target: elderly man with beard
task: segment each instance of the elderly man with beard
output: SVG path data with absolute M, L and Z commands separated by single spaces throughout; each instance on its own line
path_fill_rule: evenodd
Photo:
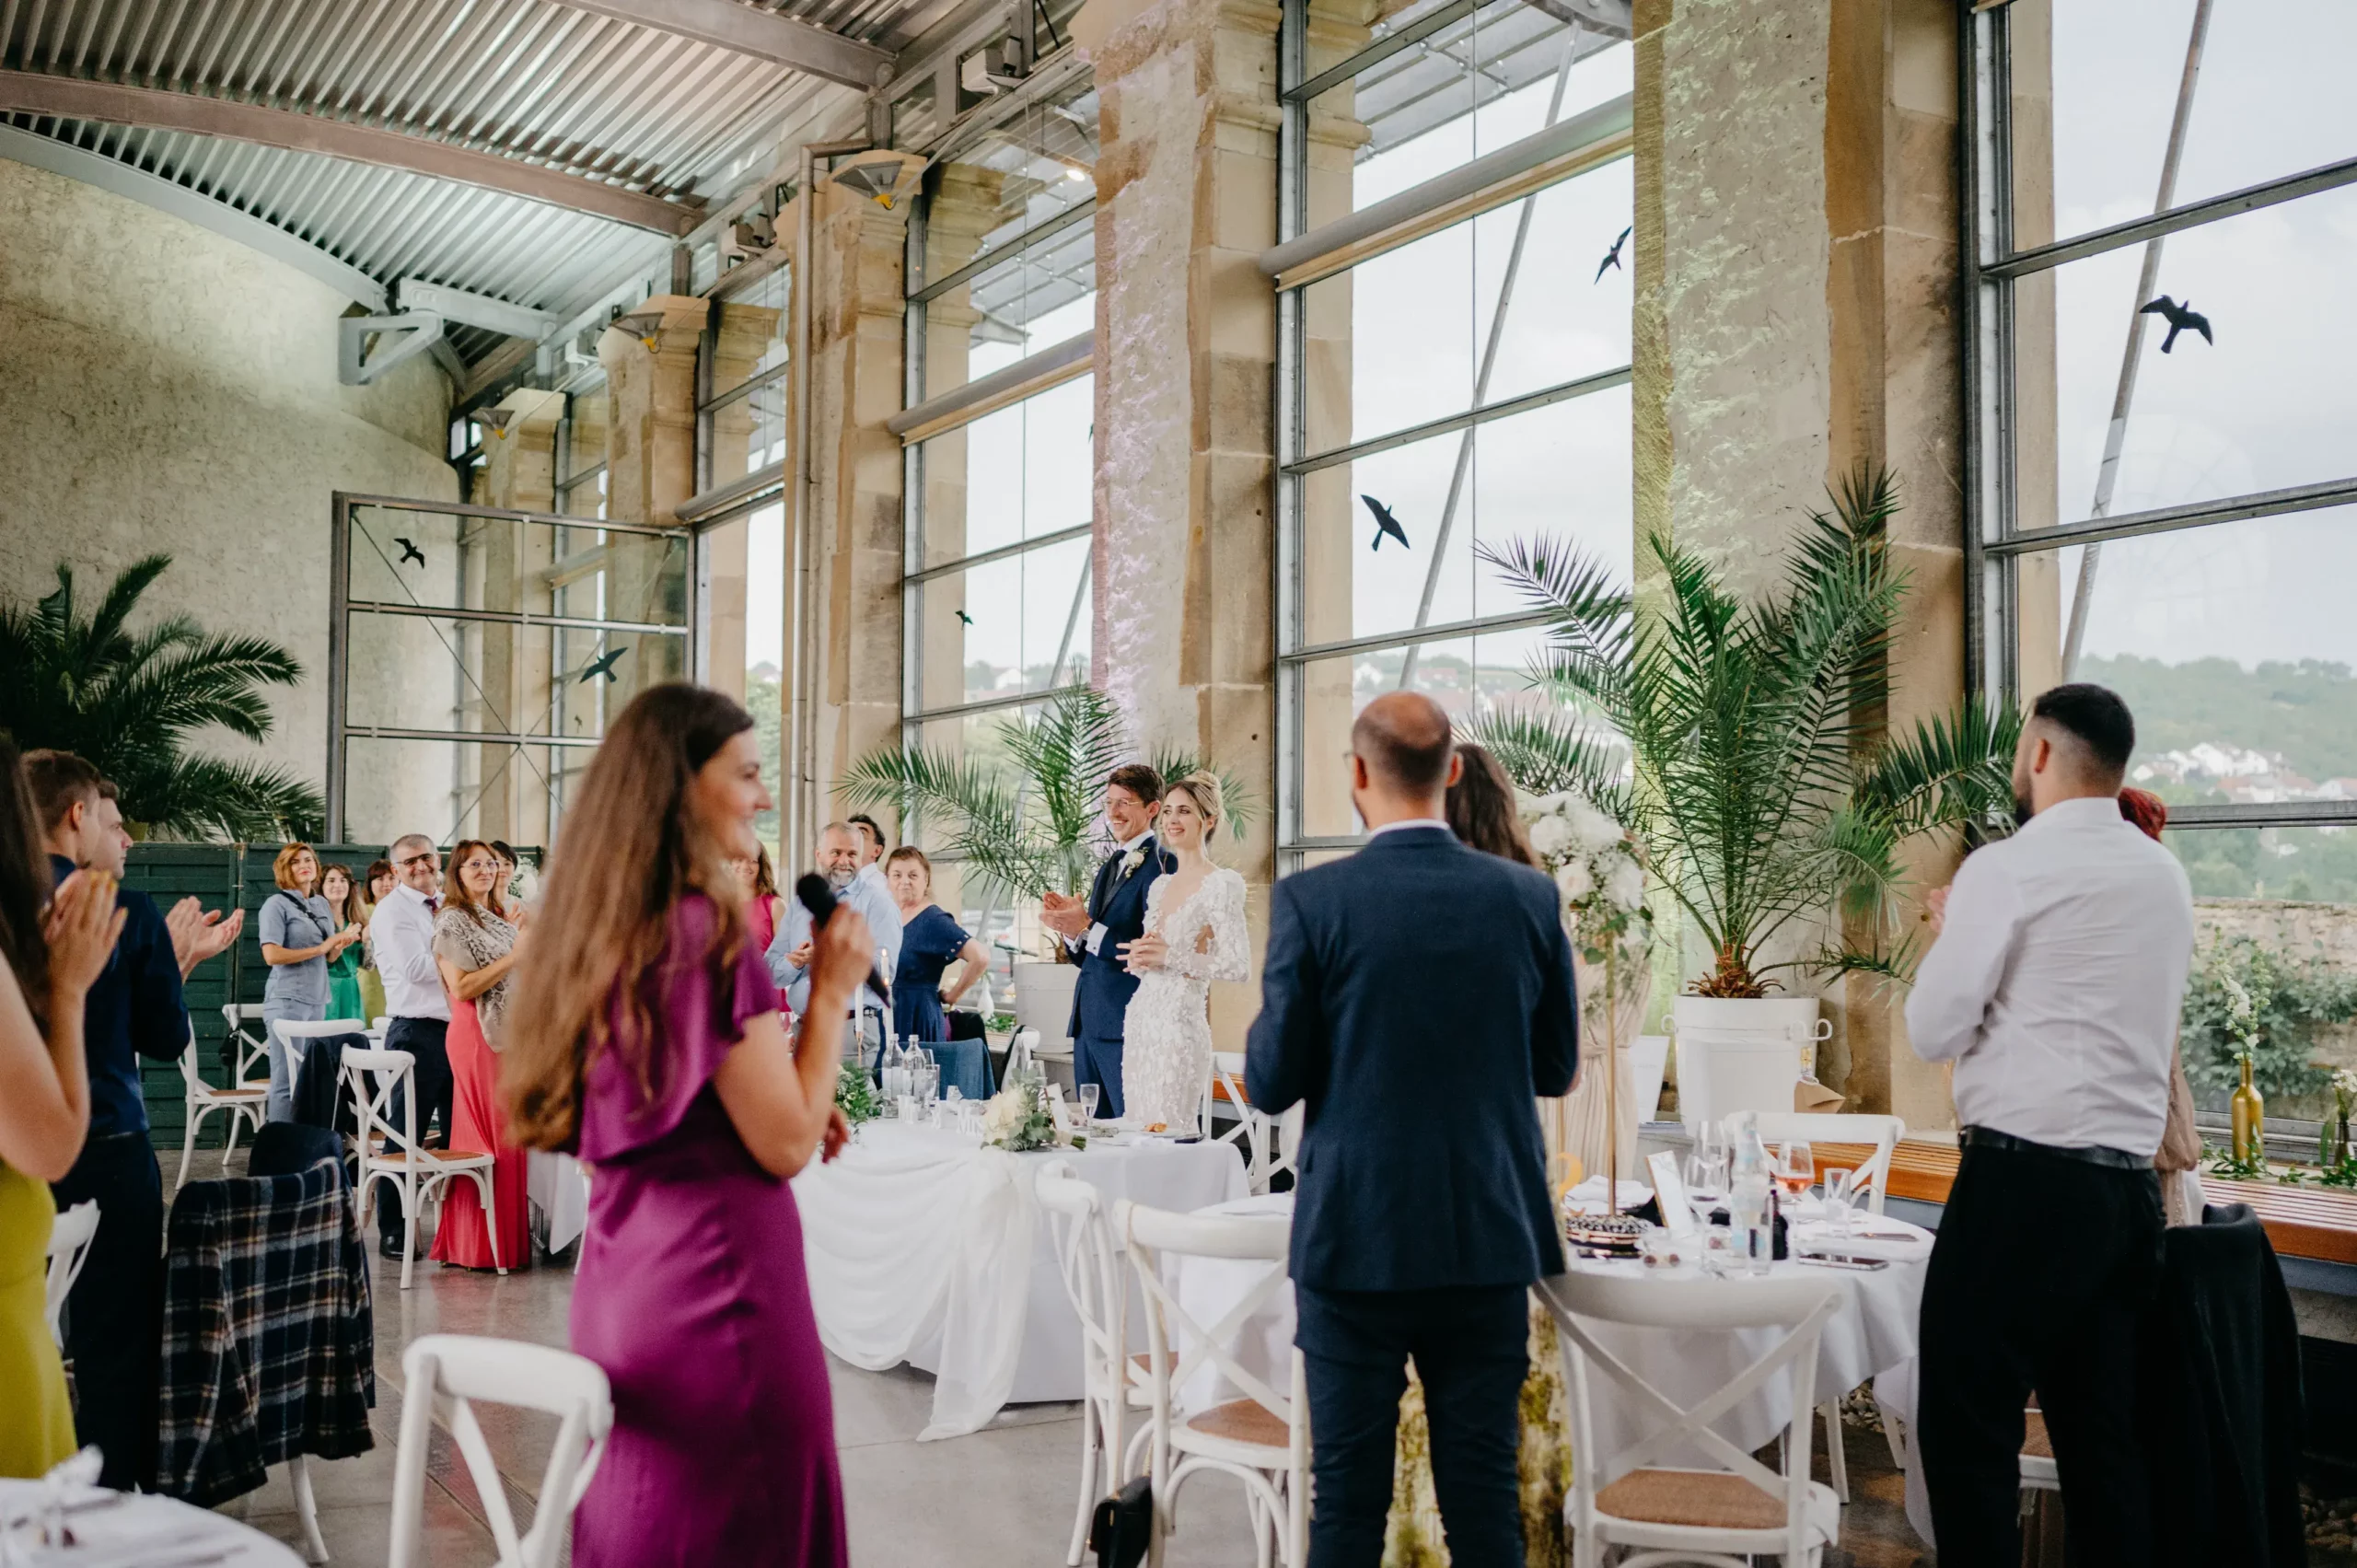
M 861 912 L 883 954 L 877 969 L 888 977 L 896 971 L 902 936 L 900 914 L 882 878 L 860 875 L 868 859 L 865 837 L 848 823 L 838 821 L 824 827 L 817 842 L 814 868 L 827 882 L 840 902 Z M 813 930 L 811 915 L 797 900 L 789 898 L 773 940 L 765 956 L 772 973 L 796 1016 L 805 1011 L 808 996 Z M 870 1013 L 877 1015 L 878 1038 L 889 1028 L 890 1013 L 885 1000 L 865 986 L 858 993 L 856 1005 L 865 1035 Z

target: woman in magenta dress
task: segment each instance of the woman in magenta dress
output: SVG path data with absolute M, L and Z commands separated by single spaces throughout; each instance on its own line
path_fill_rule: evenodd
M 563 826 L 519 972 L 504 1065 L 513 1129 L 528 1146 L 574 1150 L 593 1167 L 588 1227 L 571 1313 L 572 1348 L 603 1366 L 611 1380 L 617 1425 L 574 1523 L 573 1562 L 581 1568 L 725 1563 L 842 1567 L 848 1558 L 827 1369 L 808 1292 L 798 1216 L 788 1179 L 817 1156 L 833 1158 L 850 1133 L 832 1104 L 843 1019 L 873 958 L 864 922 L 843 910 L 824 929 L 815 960 L 809 1016 L 830 1022 L 791 1038 L 727 860 L 752 853 L 751 818 L 770 806 L 749 716 L 733 701 L 707 690 L 670 683 L 642 692 L 611 726 Z
M 435 917 L 433 954 L 451 1005 L 447 1045 L 454 1086 L 450 1148 L 493 1155 L 493 1206 L 496 1218 L 497 1249 L 476 1185 L 464 1178 L 448 1182 L 430 1258 L 446 1264 L 479 1270 L 524 1268 L 530 1262 L 528 1152 L 507 1133 L 497 1091 L 507 1005 L 521 929 L 504 916 L 496 893 L 505 872 L 494 845 L 470 838 L 451 851 L 441 909 Z M 519 923 L 524 918 L 519 905 L 508 908 Z

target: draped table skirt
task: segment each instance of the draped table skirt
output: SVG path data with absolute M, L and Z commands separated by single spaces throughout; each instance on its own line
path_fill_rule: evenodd
M 830 1352 L 864 1369 L 883 1370 L 906 1362 L 936 1376 L 933 1419 L 921 1436 L 932 1440 L 976 1432 L 1007 1403 L 1082 1398 L 1081 1336 L 1031 1184 L 1050 1159 L 1063 1158 L 1110 1203 L 1122 1198 L 1182 1214 L 1242 1197 L 1248 1188 L 1244 1165 L 1231 1145 L 1156 1141 L 1018 1155 L 981 1147 L 973 1135 L 879 1121 L 866 1124 L 837 1162 L 808 1167 L 794 1182 L 803 1222 L 809 1283 L 822 1341 Z

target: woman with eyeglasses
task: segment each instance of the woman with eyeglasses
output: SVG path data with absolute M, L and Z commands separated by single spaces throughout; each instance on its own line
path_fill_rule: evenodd
M 361 937 L 358 924 L 337 917 L 319 893 L 320 865 L 309 843 L 286 843 L 275 855 L 273 870 L 278 891 L 264 903 L 260 913 L 261 953 L 269 970 L 264 984 L 263 1017 L 270 1074 L 265 1114 L 271 1122 L 292 1120 L 294 1085 L 288 1051 L 274 1027 L 281 1022 L 315 1022 L 327 1018 L 331 990 L 330 966 Z
M 493 1219 L 489 1225 L 472 1182 L 449 1182 L 430 1259 L 470 1269 L 517 1268 L 529 1261 L 528 1153 L 507 1136 L 498 1098 L 499 1059 L 523 917 L 513 924 L 497 904 L 508 865 L 491 842 L 465 839 L 452 851 L 435 930 L 433 954 L 451 1006 L 446 1043 L 453 1079 L 452 1149 L 493 1154 Z M 496 1225 L 497 1251 L 493 1249 L 493 1225 Z

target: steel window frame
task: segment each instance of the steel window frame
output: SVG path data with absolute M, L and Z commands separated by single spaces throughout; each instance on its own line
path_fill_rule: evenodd
M 2015 285 L 2021 280 L 2091 257 L 2357 182 L 2357 157 L 2322 165 L 2024 250 L 2013 250 L 2010 10 L 1999 6 L 1959 9 L 1958 90 L 1962 117 L 1959 206 L 1965 424 L 1966 684 L 1968 694 L 1991 703 L 2020 703 L 2018 567 L 2021 556 L 2060 549 L 2357 504 L 2357 476 L 2032 529 L 2018 528 L 2018 408 L 2014 389 Z M 2357 825 L 2357 800 L 2173 806 L 2167 827 L 2181 831 Z

